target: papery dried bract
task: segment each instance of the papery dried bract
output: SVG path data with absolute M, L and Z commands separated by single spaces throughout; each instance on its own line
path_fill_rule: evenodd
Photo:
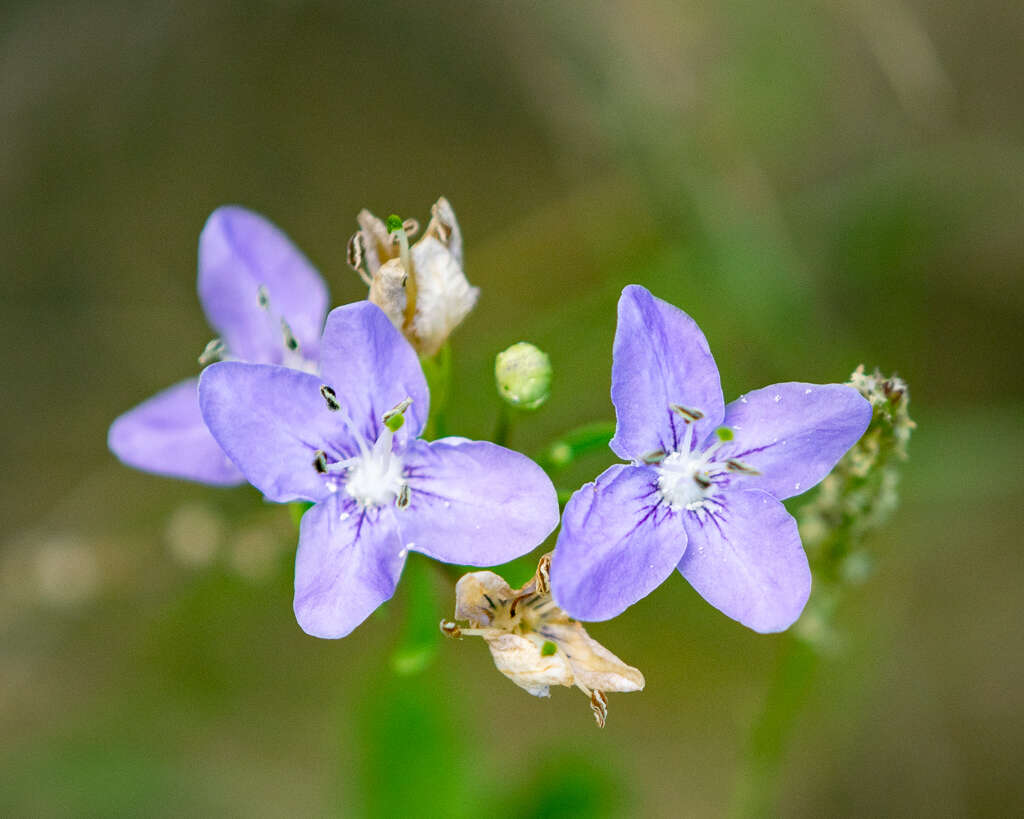
M 533 696 L 547 697 L 551 685 L 577 686 L 590 698 L 598 724 L 603 726 L 608 704 L 601 692 L 622 692 L 642 690 L 645 683 L 642 672 L 626 664 L 588 635 L 581 623 L 572 620 L 553 601 L 545 580 L 550 564 L 550 555 L 541 558 L 536 575 L 520 589 L 512 589 L 504 579 L 488 570 L 464 575 L 456 585 L 455 619 L 469 623 L 469 628 L 460 628 L 449 620 L 442 624 L 442 631 L 449 636 L 481 636 L 487 643 L 498 670 Z
M 378 267 L 370 285 L 368 300 L 379 306 L 398 329 L 402 329 L 404 323 L 407 304 L 407 296 L 406 285 L 408 275 L 398 258 L 387 261 Z
M 368 274 L 373 277 L 381 265 L 388 260 L 398 257 L 399 249 L 398 244 L 388 232 L 384 222 L 369 211 L 363 208 L 356 217 L 360 229 L 356 235 L 360 237 L 361 241 L 363 256 Z
M 470 285 L 463 271 L 463 256 L 461 232 L 450 204 L 443 197 L 432 206 L 432 217 L 422 237 L 409 248 L 407 266 L 402 257 L 402 238 L 400 233 L 389 233 L 384 222 L 365 209 L 357 217 L 360 229 L 354 238 L 359 244 L 366 272 L 360 271 L 370 288 L 368 299 L 381 307 L 395 325 L 413 345 L 419 354 L 428 356 L 436 353 L 450 334 L 473 308 L 479 295 L 479 289 Z
M 501 633 L 496 636 L 485 638 L 497 669 L 511 680 L 534 696 L 548 697 L 550 685 L 571 686 L 575 685 L 573 670 L 563 651 L 546 656 L 542 654 L 544 638 L 534 632 L 524 635 Z
M 548 632 L 558 647 L 570 657 L 576 684 L 581 683 L 590 689 L 608 692 L 624 692 L 642 690 L 645 683 L 642 673 L 637 669 L 627 665 L 601 644 L 589 636 L 582 624 L 574 621 L 564 625 L 554 624 L 548 625 Z

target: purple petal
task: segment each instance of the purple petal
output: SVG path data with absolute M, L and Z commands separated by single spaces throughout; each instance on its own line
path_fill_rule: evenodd
M 584 620 L 605 620 L 617 615 L 655 589 L 672 573 L 687 547 L 687 537 L 678 513 L 673 512 L 665 505 L 658 506 L 657 475 L 652 468 L 617 465 L 608 469 L 593 482 L 585 485 L 572 496 L 564 511 L 551 571 L 552 592 L 558 604 L 572 616 Z
M 319 500 L 328 496 L 328 484 L 313 466 L 315 450 L 324 450 L 332 461 L 352 456 L 358 451 L 354 438 L 345 427 L 340 412 L 330 412 L 320 391 L 322 378 L 284 367 L 236 362 L 220 362 L 207 367 L 200 379 L 200 406 L 207 425 L 221 446 L 250 482 L 272 501 Z
M 611 394 L 617 417 L 616 433 L 609 446 L 622 458 L 636 460 L 660 448 L 673 452 L 682 445 L 686 425 L 682 416 L 670 409 L 672 403 L 703 413 L 703 419 L 695 423 L 694 444 L 698 444 L 722 422 L 724 405 L 718 370 L 703 334 L 696 323 L 683 311 L 653 296 L 642 286 L 630 285 L 624 289 L 618 305 L 618 321 L 614 343 Z
M 559 514 L 556 492 L 546 473 L 527 457 L 489 442 L 476 442 L 459 439 L 442 439 L 434 442 L 414 441 L 406 453 L 404 466 L 411 492 L 409 507 L 395 512 L 404 546 L 444 562 L 488 566 L 507 562 L 534 549 L 553 531 L 558 522 Z
M 742 489 L 761 489 L 781 499 L 797 495 L 813 487 L 826 476 L 845 453 L 862 435 L 870 422 L 872 414 L 870 403 L 852 387 L 835 384 L 824 385 L 789 382 L 769 386 L 749 393 L 728 405 L 724 423 L 734 430 L 734 440 L 722 446 L 715 459 L 735 458 L 759 471 L 761 475 L 741 476 L 738 480 Z
M 405 561 L 405 556 L 391 510 L 360 510 L 356 508 L 346 516 L 340 496 L 335 495 L 309 509 L 302 518 L 296 560 L 294 610 L 299 624 L 306 633 L 320 638 L 338 638 L 346 636 L 384 602 L 392 597 Z
M 348 408 L 350 415 L 371 440 L 375 439 L 383 415 L 407 397 L 412 398 L 412 404 L 405 414 L 405 424 L 396 436 L 400 440 L 417 436 L 425 424 L 429 411 L 429 395 L 425 379 L 415 351 L 380 308 L 366 300 L 336 308 L 329 314 L 321 343 L 320 370 L 325 382 L 334 388 L 340 402 Z
M 689 538 L 689 546 L 679 565 L 679 570 L 702 597 L 725 614 L 754 630 L 762 633 L 784 631 L 799 617 L 809 596 L 811 577 L 807 559 L 802 547 L 795 520 L 777 500 L 766 492 L 756 491 L 732 491 L 722 495 L 723 509 L 713 519 L 702 513 L 691 513 L 685 516 L 685 525 Z
M 197 392 L 198 378 L 192 378 L 166 389 L 117 418 L 111 426 L 108 435 L 108 447 L 124 464 L 149 472 L 211 484 L 227 486 L 241 483 L 245 480 L 212 436 L 201 416 Z
M 319 274 L 307 259 L 278 228 L 262 216 L 239 206 L 227 206 L 216 209 L 208 219 L 200 236 L 198 289 L 200 299 L 211 325 L 220 333 L 231 355 L 246 361 L 265 363 L 284 363 L 284 339 L 281 323 L 283 317 L 298 341 L 303 356 L 315 362 L 328 301 L 327 289 Z M 269 302 L 267 307 L 260 306 L 260 286 L 265 287 Z

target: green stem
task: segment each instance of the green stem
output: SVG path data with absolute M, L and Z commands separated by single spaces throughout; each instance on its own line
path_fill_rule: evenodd
M 495 427 L 493 438 L 493 442 L 502 446 L 507 446 L 510 437 L 513 424 L 513 408 L 505 402 L 503 400 L 500 404 L 498 418 Z
M 446 435 L 445 412 L 449 397 L 452 367 L 452 354 L 450 345 L 446 342 L 434 356 L 421 358 L 421 363 L 428 385 L 431 401 L 430 414 L 422 437 L 427 440 L 433 440 Z
M 884 378 L 879 371 L 869 375 L 859 366 L 850 382 L 872 405 L 872 420 L 866 432 L 818 487 L 811 500 L 798 509 L 798 519 L 815 580 L 814 591 L 800 620 L 786 636 L 773 683 L 768 690 L 762 713 L 752 726 L 745 768 L 737 787 L 733 813 L 739 817 L 777 815 L 781 772 L 788 741 L 811 688 L 821 649 L 834 640 L 831 631 L 832 615 L 846 588 L 866 576 L 869 556 L 860 550 L 863 540 L 892 514 L 897 502 L 898 465 L 906 456 L 906 444 L 915 425 L 907 413 L 909 398 L 906 384 L 896 377 Z
M 811 644 L 791 634 L 783 636 L 784 642 L 774 678 L 766 694 L 762 709 L 751 730 L 742 777 L 738 783 L 732 812 L 735 817 L 759 817 L 779 815 L 778 803 L 781 787 L 781 773 L 789 741 L 811 688 L 819 660 L 819 654 Z
M 405 622 L 399 642 L 390 657 L 391 668 L 396 674 L 405 675 L 416 674 L 426 669 L 435 659 L 439 644 L 437 624 L 442 615 L 442 607 L 428 564 L 435 562 L 414 553 L 409 555 L 403 574 L 402 583 L 404 596 L 406 601 Z

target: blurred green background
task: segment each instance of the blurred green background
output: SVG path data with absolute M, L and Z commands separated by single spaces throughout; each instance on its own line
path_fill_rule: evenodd
M 721 368 L 726 396 L 779 380 L 842 381 L 860 361 L 907 377 L 917 423 L 897 517 L 869 543 L 877 571 L 839 610 L 842 646 L 822 663 L 784 759 L 781 811 L 787 816 L 1024 814 L 1024 655 L 1021 643 L 1024 372 L 1020 364 L 1024 302 L 1024 7 L 1019 2 L 894 0 L 445 2 L 7 2 L 0 9 L 0 327 L 4 410 L 0 574 L 0 814 L 13 816 L 190 815 L 285 816 L 714 816 L 728 813 L 752 721 L 760 711 L 784 638 L 758 636 L 718 614 L 678 577 L 593 635 L 647 676 L 646 692 L 611 696 L 608 727 L 597 730 L 582 695 L 565 689 L 537 701 L 497 673 L 482 642 L 440 642 L 436 663 L 412 678 L 390 672 L 410 588 L 343 642 L 319 641 L 302 634 L 290 613 L 294 532 L 287 510 L 262 504 L 254 489 L 219 491 L 132 472 L 106 452 L 106 427 L 118 413 L 193 371 L 209 335 L 195 296 L 196 239 L 208 213 L 228 201 L 258 209 L 283 228 L 328 278 L 335 304 L 365 295 L 343 252 L 360 207 L 425 219 L 438 194 L 452 200 L 467 242 L 467 273 L 483 297 L 456 337 L 451 430 L 486 438 L 498 417 L 490 370 L 496 351 L 523 338 L 548 350 L 557 372 L 552 401 L 514 431 L 512 445 L 531 453 L 574 424 L 609 418 L 610 353 L 618 291 L 635 281 L 688 311 L 702 325 Z M 437 619 L 451 614 L 451 586 L 435 571 L 424 593 L 437 592 Z M 577 486 L 614 460 L 610 452 L 579 465 L 566 482 Z

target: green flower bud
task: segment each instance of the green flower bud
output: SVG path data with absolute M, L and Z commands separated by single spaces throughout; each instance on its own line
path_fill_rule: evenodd
M 552 372 L 549 356 L 537 347 L 527 342 L 518 342 L 496 356 L 495 371 L 497 387 L 500 394 L 511 405 L 525 409 L 535 409 L 542 405 L 549 397 Z

